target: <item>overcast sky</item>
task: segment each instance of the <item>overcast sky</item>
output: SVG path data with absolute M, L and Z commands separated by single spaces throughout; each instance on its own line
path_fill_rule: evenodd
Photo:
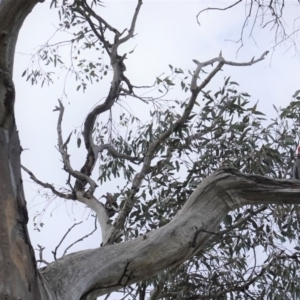
M 246 39 L 244 47 L 237 53 L 238 45 L 227 40 L 237 40 L 245 17 L 244 5 L 225 12 L 205 12 L 201 18 L 201 27 L 196 21 L 196 14 L 202 9 L 208 6 L 229 5 L 232 1 L 150 1 L 145 0 L 137 23 L 135 38 L 119 50 L 127 52 L 136 47 L 134 52 L 126 59 L 127 75 L 133 84 L 149 85 L 153 83 L 156 76 L 169 71 L 168 64 L 185 69 L 193 69 L 195 65 L 192 60 L 204 61 L 217 56 L 221 49 L 226 60 L 247 61 L 254 56 L 259 57 L 265 50 L 271 50 L 273 40 L 268 29 L 264 31 L 257 28 L 253 31 L 257 40 Z M 38 86 L 33 86 L 20 76 L 29 64 L 33 53 L 48 40 L 55 31 L 58 23 L 57 12 L 49 9 L 50 0 L 46 0 L 44 4 L 38 4 L 25 22 L 19 36 L 14 69 L 14 79 L 17 90 L 16 111 L 17 124 L 23 148 L 28 149 L 22 153 L 22 163 L 34 173 L 40 180 L 64 186 L 66 179 L 66 173 L 62 171 L 62 164 L 55 146 L 57 142 L 56 130 L 57 112 L 52 112 L 63 92 L 64 74 L 58 70 L 58 74 L 54 76 L 54 84 L 49 86 L 45 85 L 42 89 Z M 259 108 L 271 117 L 273 104 L 280 106 L 288 105 L 292 95 L 299 87 L 299 74 L 300 59 L 293 50 L 287 51 L 287 47 L 281 46 L 276 49 L 271 58 L 270 54 L 265 61 L 247 68 L 235 68 L 226 66 L 223 71 L 213 81 L 207 89 L 216 90 L 222 85 L 224 77 L 229 76 L 240 84 L 241 89 L 251 94 L 253 103 L 259 100 Z M 53 260 L 51 252 L 74 221 L 84 221 L 83 225 L 77 226 L 62 247 L 61 250 L 75 240 L 93 229 L 94 223 L 92 219 L 86 220 L 90 212 L 82 204 L 73 202 L 67 203 L 60 199 L 44 199 L 40 193 L 45 193 L 24 174 L 25 193 L 30 216 L 29 227 L 31 238 L 34 248 L 39 244 L 46 247 L 45 258 L 49 261 Z M 63 126 L 65 139 L 72 130 L 81 126 L 87 113 L 108 93 L 110 77 L 106 80 L 89 88 L 84 94 L 76 91 L 77 84 L 70 79 L 66 85 L 68 99 L 63 100 L 66 109 Z M 135 1 L 105 1 L 106 7 L 101 9 L 102 16 L 121 31 L 128 27 L 136 5 Z M 84 149 L 76 149 L 74 138 L 71 150 L 71 160 L 76 169 L 81 168 L 86 155 Z M 77 245 L 72 251 L 100 246 L 100 232 Z M 286 4 L 286 24 L 290 30 L 293 24 L 292 20 L 299 14 L 299 8 L 290 4 Z M 45 209 L 42 220 L 45 225 L 41 232 L 33 231 L 33 218 L 37 211 L 41 212 Z M 116 192 L 117 181 L 98 189 L 98 196 L 110 192 Z M 63 56 L 69 53 L 67 48 L 60 51 Z M 135 106 L 135 102 L 131 100 L 129 104 Z

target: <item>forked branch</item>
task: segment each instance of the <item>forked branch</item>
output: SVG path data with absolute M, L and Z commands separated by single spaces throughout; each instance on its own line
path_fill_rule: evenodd
M 30 177 L 33 181 L 44 188 L 49 189 L 50 189 L 53 194 L 63 199 L 70 199 L 74 200 L 76 199 L 73 193 L 66 194 L 61 192 L 56 189 L 55 188 L 52 184 L 46 183 L 41 181 L 28 169 L 22 165 L 21 166 L 21 167 Z
M 84 180 L 88 182 L 90 186 L 89 187 L 88 191 L 91 196 L 94 192 L 97 186 L 97 185 L 94 180 L 93 180 L 88 176 L 87 175 L 80 172 L 74 170 L 71 165 L 69 157 L 71 156 L 67 153 L 67 152 L 65 143 L 63 142 L 62 131 L 61 127 L 64 111 L 64 107 L 59 99 L 59 106 L 55 108 L 55 111 L 59 111 L 59 116 L 57 124 L 58 144 L 58 149 L 61 155 L 64 166 L 64 170 L 67 172 L 76 179 L 79 180 Z
M 123 38 L 119 39 L 125 31 L 125 30 L 121 33 L 117 30 L 109 25 L 105 20 L 87 7 L 85 0 L 82 9 L 86 9 L 88 13 L 82 13 L 82 16 L 86 18 L 92 29 L 97 36 L 100 36 L 100 41 L 104 43 L 105 47 L 109 49 L 108 54 L 110 57 L 111 64 L 113 71 L 113 77 L 108 95 L 103 103 L 95 107 L 88 115 L 85 121 L 84 126 L 83 135 L 87 152 L 87 157 L 85 163 L 81 169 L 81 173 L 89 177 L 94 169 L 95 163 L 99 153 L 105 149 L 106 149 L 115 157 L 127 159 L 133 162 L 140 159 L 132 157 L 116 152 L 112 145 L 95 145 L 93 137 L 93 131 L 97 117 L 110 109 L 118 98 L 121 90 L 121 83 L 125 82 L 129 89 L 129 93 L 131 93 L 133 88 L 129 81 L 124 74 L 126 68 L 124 62 L 126 55 L 120 56 L 118 53 L 118 49 L 119 45 L 125 42 L 132 37 L 133 38 L 135 26 L 142 2 L 143 1 L 139 0 L 127 35 Z M 107 28 L 115 34 L 114 44 L 109 44 L 104 38 L 104 33 L 103 28 Z M 78 178 L 75 185 L 75 189 L 83 191 L 84 187 L 88 180 Z M 94 17 L 99 23 L 99 30 L 97 31 L 96 27 L 91 25 L 92 23 L 90 16 Z
M 132 182 L 131 193 L 127 198 L 123 207 L 116 219 L 114 225 L 111 229 L 104 243 L 113 243 L 117 232 L 123 228 L 127 217 L 133 208 L 135 201 L 135 196 L 139 189 L 145 176 L 150 171 L 152 160 L 160 145 L 184 124 L 188 119 L 192 111 L 197 98 L 199 94 L 207 85 L 210 81 L 221 69 L 225 64 L 235 66 L 250 66 L 264 59 L 268 52 L 268 50 L 261 55 L 261 57 L 255 60 L 254 58 L 248 62 L 240 63 L 228 61 L 224 59 L 221 51 L 218 57 L 212 59 L 205 62 L 201 63 L 196 60 L 193 60 L 197 65 L 191 80 L 191 95 L 183 113 L 176 121 L 155 140 L 150 144 L 147 152 L 145 155 L 141 171 L 136 174 Z M 197 82 L 201 69 L 206 66 L 212 65 L 217 62 L 219 64 L 211 71 L 201 83 L 197 86 Z

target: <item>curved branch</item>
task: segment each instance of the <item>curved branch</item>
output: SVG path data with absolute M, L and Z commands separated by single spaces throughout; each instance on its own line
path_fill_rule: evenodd
M 111 64 L 113 71 L 113 77 L 110 89 L 106 100 L 101 104 L 95 107 L 88 115 L 85 120 L 83 133 L 85 144 L 87 151 L 87 158 L 80 172 L 88 177 L 91 175 L 93 169 L 99 152 L 97 152 L 101 146 L 95 146 L 92 135 L 96 119 L 98 116 L 112 107 L 119 95 L 121 88 L 121 82 L 124 80 L 132 91 L 132 88 L 124 73 L 126 69 L 124 62 L 125 56 L 122 57 L 118 55 L 118 48 L 120 44 L 125 42 L 133 36 L 136 22 L 139 11 L 142 4 L 142 0 L 139 0 L 131 25 L 128 35 L 121 40 L 118 38 L 123 34 L 112 27 L 86 5 L 81 6 L 85 9 L 96 19 L 97 19 L 101 28 L 101 24 L 115 33 L 115 39 L 114 44 L 111 45 L 111 49 L 108 53 L 110 57 Z M 75 184 L 75 189 L 82 192 L 88 180 L 78 178 Z M 113 151 L 113 147 L 108 149 L 116 155 L 121 155 Z M 123 154 L 123 158 L 130 159 L 135 160 Z M 102 42 L 107 46 L 105 40 L 104 43 L 102 37 Z M 85 15 L 88 21 L 90 18 Z M 95 31 L 95 27 L 91 28 Z
M 57 299 L 77 299 L 78 294 L 85 295 L 86 298 L 99 296 L 150 277 L 167 268 L 173 267 L 187 260 L 204 248 L 210 239 L 213 233 L 218 231 L 219 225 L 229 211 L 250 204 L 300 204 L 300 181 L 272 179 L 257 175 L 246 175 L 233 168 L 222 168 L 207 178 L 197 187 L 183 207 L 170 223 L 134 240 L 119 244 L 110 245 L 97 249 L 83 251 L 71 254 L 49 265 L 42 272 L 52 287 L 56 291 Z M 78 278 L 83 278 L 78 286 Z
M 25 19 L 35 6 L 39 2 L 43 2 L 46 0 L 30 0 L 26 1 L 20 0 L 0 0 L 0 34 L 1 32 L 0 39 L 0 68 L 13 74 L 13 64 L 15 52 L 15 48 L 18 38 L 18 34 L 21 27 Z
M 82 203 L 86 204 L 90 209 L 94 211 L 96 215 L 101 229 L 102 237 L 102 241 L 105 240 L 108 231 L 111 227 L 110 223 L 109 222 L 109 217 L 103 204 L 99 201 L 93 196 L 91 196 L 87 197 L 83 192 L 77 190 L 76 194 L 77 200 Z
M 196 15 L 197 22 L 200 26 L 199 18 L 200 14 L 206 11 L 213 10 L 219 10 L 224 11 L 229 9 L 237 5 L 243 1 L 244 0 L 238 0 L 238 1 L 224 8 L 212 7 L 208 7 L 202 10 Z

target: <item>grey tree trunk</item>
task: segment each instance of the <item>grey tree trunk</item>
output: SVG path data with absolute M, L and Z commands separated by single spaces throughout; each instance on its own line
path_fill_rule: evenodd
M 30 241 L 27 229 L 28 218 L 21 176 L 20 165 L 20 158 L 21 148 L 14 117 L 14 108 L 15 92 L 12 80 L 12 72 L 15 47 L 19 31 L 25 18 L 31 11 L 38 1 L 36 0 L 25 1 L 21 0 L 2 0 L 0 3 L 0 299 L 21 299 L 32 300 L 42 299 L 39 285 L 41 281 L 36 265 L 34 254 Z

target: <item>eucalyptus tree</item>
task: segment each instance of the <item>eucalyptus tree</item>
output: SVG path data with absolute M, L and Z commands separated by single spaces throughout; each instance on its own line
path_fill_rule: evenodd
M 93 108 L 87 116 L 82 116 L 85 125 L 77 140 L 80 147 L 82 139 L 87 154 L 80 170 L 75 170 L 70 160 L 70 134 L 66 139 L 62 129 L 64 110 L 63 102 L 59 100 L 55 109 L 58 115 L 57 122 L 58 149 L 68 178 L 65 189 L 61 190 L 43 180 L 20 163 L 21 148 L 15 123 L 14 110 L 15 88 L 12 78 L 15 44 L 23 21 L 38 2 L 34 0 L 1 0 L 0 5 L 0 121 L 0 160 L 1 164 L 0 181 L 0 228 L 1 232 L 0 291 L 2 299 L 91 299 L 122 290 L 130 298 L 171 299 L 288 299 L 299 297 L 299 247 L 290 252 L 282 246 L 285 241 L 297 241 L 299 228 L 298 213 L 300 182 L 290 178 L 294 152 L 299 135 L 299 90 L 293 96 L 293 101 L 284 109 L 275 109 L 278 117 L 266 124 L 263 113 L 249 103 L 250 95 L 240 90 L 237 82 L 225 77 L 223 88 L 214 92 L 205 89 L 218 72 L 227 66 L 246 67 L 264 60 L 267 52 L 246 62 L 229 61 L 221 54 L 204 62 L 194 59 L 195 66 L 192 71 L 184 71 L 178 67 L 170 66 L 170 76 L 156 78 L 154 95 L 146 98 L 141 91 L 126 75 L 126 55 L 119 48 L 134 36 L 142 1 L 138 0 L 128 29 L 119 30 L 101 16 L 102 4 L 100 0 L 52 1 L 51 6 L 59 11 L 61 30 L 73 30 L 73 37 L 68 42 L 76 52 L 72 52 L 70 72 L 74 74 L 80 83 L 77 88 L 87 89 L 87 81 L 96 80 L 111 73 L 111 82 L 104 101 Z M 38 269 L 27 229 L 28 218 L 21 176 L 21 167 L 39 185 L 66 201 L 77 201 L 93 210 L 101 229 L 100 247 L 66 255 Z M 107 123 L 96 122 L 106 111 L 113 110 L 115 105 L 133 97 L 149 107 L 150 122 L 144 122 L 128 112 L 121 115 L 119 124 L 127 129 L 127 134 L 111 130 L 112 119 Z M 78 58 L 81 49 L 94 48 L 103 52 L 110 60 L 110 66 L 103 66 L 83 58 Z M 122 176 L 125 181 L 124 187 L 107 193 L 105 202 L 97 198 L 96 191 L 105 180 L 117 180 Z M 177 83 L 186 94 L 186 100 L 165 101 L 158 93 L 164 94 Z M 57 52 L 44 47 L 38 55 L 47 63 L 64 64 Z M 51 80 L 50 74 L 27 69 L 23 75 L 34 83 L 39 80 Z M 264 262 L 256 261 L 257 250 L 264 251 L 266 258 Z M 98 180 L 91 175 L 98 162 L 101 172 Z M 279 5 L 270 1 L 269 8 Z M 247 261 L 252 253 L 255 261 Z M 81 67 L 81 71 L 76 70 L 75 64 Z

